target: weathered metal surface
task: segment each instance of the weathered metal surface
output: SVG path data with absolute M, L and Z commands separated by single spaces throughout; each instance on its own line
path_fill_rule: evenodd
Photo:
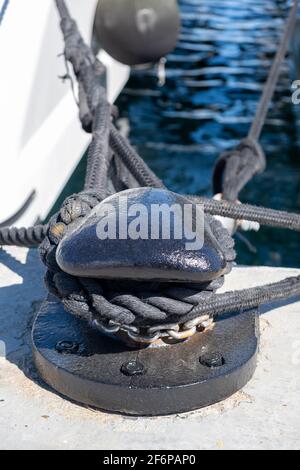
M 140 188 L 122 192 L 110 197 L 98 205 L 87 219 L 76 229 L 64 237 L 57 250 L 57 261 L 62 270 L 74 276 L 109 279 L 142 280 L 160 280 L 166 282 L 184 281 L 201 283 L 211 281 L 223 275 L 227 267 L 223 251 L 211 230 L 204 214 L 186 198 L 166 190 Z M 138 239 L 132 236 L 132 223 L 141 228 Z M 193 211 L 192 217 L 184 215 L 188 205 Z M 166 216 L 170 226 L 170 231 L 164 226 Z M 159 212 L 153 212 L 160 208 L 165 212 L 162 218 Z M 175 236 L 178 232 L 178 226 L 182 228 L 180 238 Z M 173 218 L 171 214 L 174 207 L 178 208 Z M 193 221 L 194 228 L 189 227 Z M 135 213 L 136 209 L 141 213 Z
M 37 306 L 46 294 L 41 281 L 44 271 L 37 252 L 11 247 L 0 251 L 0 449 L 47 449 L 51 450 L 112 449 L 158 449 L 162 450 L 179 449 L 232 449 L 236 450 L 299 449 L 300 445 L 300 318 L 299 313 L 300 303 L 282 303 L 276 307 L 268 305 L 261 310 L 260 321 L 261 337 L 258 364 L 254 378 L 239 392 L 223 402 L 194 412 L 157 418 L 134 418 L 121 415 L 96 411 L 88 407 L 79 406 L 55 393 L 40 380 L 32 360 L 30 333 Z M 239 289 L 280 281 L 286 277 L 299 275 L 299 270 L 278 268 L 234 268 L 221 291 Z
M 142 349 L 130 349 L 122 343 L 103 336 L 84 322 L 65 312 L 61 304 L 54 301 L 47 301 L 43 305 L 34 325 L 33 332 L 34 357 L 35 363 L 44 381 L 61 394 L 75 401 L 110 411 L 149 416 L 179 413 L 197 409 L 224 400 L 242 388 L 251 378 L 255 370 L 258 340 L 257 312 L 253 311 L 228 316 L 217 322 L 215 328 L 202 334 L 198 334 L 185 343 Z

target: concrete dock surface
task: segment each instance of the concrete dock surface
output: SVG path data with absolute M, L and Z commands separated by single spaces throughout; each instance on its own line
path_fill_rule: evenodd
M 257 371 L 251 382 L 241 391 L 224 402 L 196 412 L 159 418 L 135 418 L 106 413 L 73 403 L 58 395 L 40 380 L 33 363 L 31 352 L 31 329 L 34 318 L 46 293 L 43 283 L 44 268 L 40 262 L 37 251 L 15 248 L 0 249 L 0 449 L 72 450 L 79 449 L 134 450 L 139 449 L 156 450 L 205 450 L 300 449 L 300 298 L 295 304 L 288 301 L 275 305 L 268 305 L 261 308 L 260 322 L 261 340 Z M 299 275 L 300 271 L 295 269 L 259 268 L 236 267 L 228 277 L 223 290 L 239 289 L 278 281 L 288 276 Z

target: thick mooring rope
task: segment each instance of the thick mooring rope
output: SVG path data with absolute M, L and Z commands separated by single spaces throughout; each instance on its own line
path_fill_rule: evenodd
M 273 97 L 280 74 L 282 65 L 289 48 L 290 43 L 298 17 L 299 1 L 295 0 L 293 6 L 291 9 L 286 23 L 284 32 L 279 46 L 272 66 L 267 80 L 265 84 L 262 96 L 257 109 L 256 114 L 249 132 L 248 138 L 256 143 L 259 140 L 266 120 L 271 101 Z
M 262 226 L 292 230 L 293 231 L 300 231 L 300 215 L 295 213 L 289 213 L 284 211 L 280 211 L 253 205 L 232 203 L 227 201 L 219 201 L 198 196 L 186 195 L 185 197 L 197 204 L 203 206 L 205 213 L 212 216 L 218 216 L 235 220 L 245 220 L 258 223 Z M 8 228 L 0 229 L 0 246 L 15 246 L 13 245 L 35 248 L 39 246 L 43 241 L 48 230 L 48 225 L 20 229 L 12 228 Z
M 79 84 L 79 101 L 80 117 L 83 127 L 93 132 L 92 142 L 89 152 L 88 165 L 84 192 L 67 199 L 59 212 L 51 220 L 49 226 L 18 230 L 14 229 L 0 230 L 0 245 L 34 246 L 43 241 L 40 247 L 41 257 L 48 269 L 46 283 L 49 290 L 62 301 L 66 310 L 89 321 L 96 321 L 104 330 L 113 332 L 123 328 L 136 340 L 149 342 L 156 338 L 158 330 L 167 330 L 172 337 L 181 337 L 180 328 L 194 330 L 196 325 L 205 325 L 205 318 L 214 318 L 225 313 L 253 308 L 265 303 L 300 295 L 300 277 L 293 277 L 280 282 L 250 289 L 222 294 L 215 293 L 224 283 L 223 277 L 205 285 L 181 285 L 165 283 L 155 284 L 98 280 L 74 277 L 62 272 L 56 261 L 56 249 L 63 237 L 90 213 L 92 209 L 109 195 L 108 184 L 108 174 L 114 165 L 117 178 L 120 177 L 118 162 L 122 164 L 128 177 L 128 184 L 124 189 L 139 186 L 143 187 L 164 188 L 163 184 L 111 122 L 111 108 L 106 101 L 105 92 L 99 81 L 102 68 L 89 47 L 85 45 L 75 23 L 70 16 L 64 0 L 56 0 L 61 19 L 61 25 L 65 41 L 65 57 L 72 65 Z M 234 242 L 230 235 L 212 215 L 254 221 L 264 225 L 300 231 L 300 215 L 247 205 L 206 199 L 195 196 L 187 196 L 194 202 L 203 205 L 209 225 L 223 249 L 229 272 L 235 259 Z M 242 142 L 239 152 L 244 155 L 246 150 L 255 154 L 256 160 L 264 160 L 263 154 L 255 139 L 257 129 L 251 138 Z M 279 74 L 279 57 L 283 61 L 287 31 L 274 64 L 271 86 L 276 80 L 276 70 Z M 286 28 L 290 33 L 291 16 L 295 11 L 295 3 Z M 262 100 L 264 104 L 273 95 L 268 93 Z M 237 184 L 237 188 L 247 179 L 243 177 Z M 250 158 L 244 165 L 249 165 Z
M 84 117 L 82 124 L 85 128 L 90 127 L 94 127 L 93 148 L 89 153 L 88 169 L 87 174 L 87 185 L 90 186 L 89 181 L 98 178 L 91 169 L 91 165 L 98 169 L 103 163 L 98 161 L 102 158 L 97 151 L 97 147 L 96 143 L 99 137 L 97 133 L 98 126 L 94 124 L 97 113 L 106 101 L 106 94 L 105 90 L 100 83 L 100 77 L 103 72 L 103 67 L 93 54 L 91 49 L 84 42 L 75 22 L 71 17 L 64 0 L 55 0 L 59 12 L 61 17 L 61 28 L 64 36 L 65 44 L 65 54 L 66 60 L 72 64 L 74 72 L 80 87 L 79 105 L 80 113 L 80 118 Z M 163 188 L 164 186 L 157 176 L 152 172 L 126 139 L 119 133 L 112 123 L 110 123 L 110 145 L 112 149 L 119 157 L 140 186 L 145 187 L 150 187 Z M 92 123 L 87 123 L 89 118 Z
M 185 196 L 193 202 L 202 205 L 205 212 L 211 215 L 238 220 L 245 220 L 258 223 L 263 226 L 269 226 L 269 227 L 286 229 L 296 231 L 300 231 L 300 215 L 295 213 L 290 213 L 247 204 L 238 204 L 225 201 L 218 201 L 197 196 Z
M 148 328 L 158 323 L 162 325 L 177 322 L 191 311 L 194 306 L 222 286 L 224 278 L 199 286 L 184 285 L 180 286 L 172 286 L 168 283 L 149 287 L 149 283 L 132 283 L 118 281 L 112 282 L 74 277 L 63 272 L 56 263 L 56 249 L 60 242 L 68 231 L 77 226 L 79 221 L 86 217 L 102 198 L 95 194 L 82 192 L 67 199 L 59 213 L 50 220 L 48 233 L 40 247 L 41 258 L 48 269 L 46 284 L 50 292 L 61 299 L 66 309 L 76 315 L 89 320 L 112 320 L 116 323 L 138 327 Z M 229 272 L 235 259 L 234 242 L 227 231 L 218 221 L 208 216 L 208 221 L 215 236 L 222 247 L 227 264 L 227 272 Z
M 26 228 L 4 228 L 0 229 L 0 246 L 14 246 L 30 248 L 35 248 L 39 246 L 45 238 L 48 231 L 48 225 L 39 225 L 34 227 Z

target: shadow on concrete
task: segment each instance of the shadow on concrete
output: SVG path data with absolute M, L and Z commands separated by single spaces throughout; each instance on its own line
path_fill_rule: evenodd
M 43 388 L 52 391 L 39 377 L 33 362 L 32 353 L 31 332 L 34 320 L 46 295 L 46 290 L 44 286 L 43 280 L 45 269 L 40 261 L 37 250 L 33 250 L 27 251 L 14 248 L 0 250 L 0 354 L 4 352 L 3 344 L 5 348 L 6 360 L 15 365 L 24 373 L 26 377 L 33 381 Z M 262 316 L 273 310 L 282 307 L 290 305 L 294 302 L 300 300 L 300 296 L 296 298 L 287 300 L 264 306 L 259 309 Z
M 0 249 L 0 341 L 2 345 L 2 353 L 5 353 L 6 360 L 15 365 L 31 380 L 36 381 L 40 386 L 47 387 L 40 380 L 33 363 L 32 357 L 31 338 L 31 333 L 32 327 L 35 317 L 46 294 L 46 292 L 43 281 L 44 273 L 44 269 L 40 260 L 37 250 L 22 250 L 14 248 L 9 248 L 5 249 Z

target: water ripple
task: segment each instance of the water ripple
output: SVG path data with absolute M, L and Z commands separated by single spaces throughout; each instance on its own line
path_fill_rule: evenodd
M 214 164 L 221 152 L 232 147 L 246 135 L 253 118 L 260 95 L 280 39 L 285 19 L 292 2 L 283 0 L 180 0 L 182 27 L 177 48 L 168 58 L 166 73 L 167 80 L 166 87 L 158 88 L 157 69 L 133 71 L 129 84 L 118 102 L 122 118 L 129 118 L 131 140 L 151 166 L 164 180 L 171 189 L 181 192 L 190 192 L 207 195 L 211 195 L 211 177 Z M 299 211 L 300 199 L 299 129 L 300 125 L 300 107 L 293 107 L 291 100 L 291 84 L 290 63 L 287 59 L 282 69 L 282 73 L 268 117 L 262 140 L 268 159 L 268 169 L 264 174 L 257 177 L 242 194 L 243 200 L 276 208 Z M 244 247 L 240 246 L 240 261 L 245 263 L 296 266 L 300 266 L 300 249 L 295 250 L 299 236 L 284 233 L 284 242 L 282 232 L 264 231 L 249 236 L 258 249 L 258 256 L 250 255 Z

